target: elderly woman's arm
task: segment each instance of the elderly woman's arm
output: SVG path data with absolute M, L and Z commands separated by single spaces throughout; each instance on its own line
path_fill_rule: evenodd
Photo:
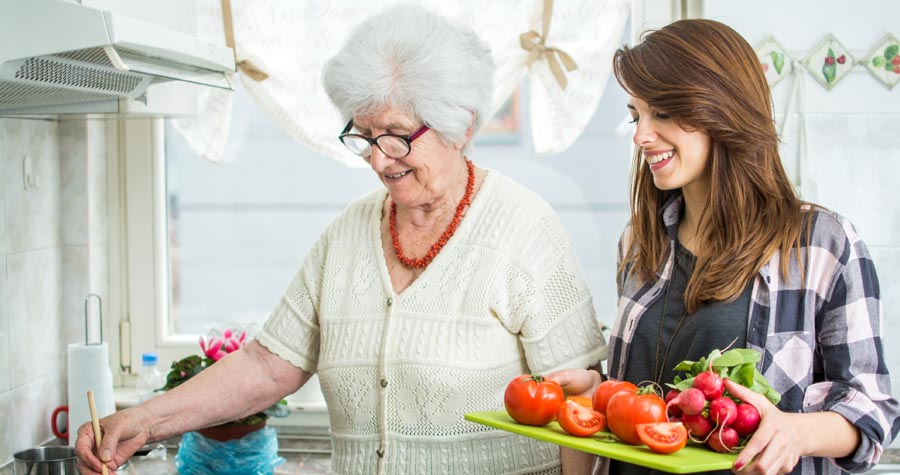
M 100 473 L 100 460 L 111 462 L 110 466 L 118 467 L 146 443 L 162 440 L 191 430 L 227 422 L 262 411 L 305 384 L 312 374 L 294 366 L 254 341 L 241 350 L 230 354 L 178 387 L 135 407 L 120 411 L 102 419 L 103 438 L 99 456 L 94 451 L 94 438 L 90 422 L 79 428 L 76 451 L 82 473 Z

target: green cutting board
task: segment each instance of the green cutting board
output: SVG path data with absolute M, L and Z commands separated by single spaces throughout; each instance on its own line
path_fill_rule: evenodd
M 464 416 L 466 420 L 559 445 L 634 464 L 672 473 L 693 473 L 717 470 L 730 470 L 736 458 L 735 454 L 721 454 L 701 446 L 689 444 L 681 450 L 673 454 L 665 455 L 654 453 L 644 445 L 634 446 L 618 441 L 611 433 L 604 431 L 589 437 L 578 437 L 569 435 L 555 422 L 539 427 L 523 425 L 516 422 L 504 411 L 468 413 Z

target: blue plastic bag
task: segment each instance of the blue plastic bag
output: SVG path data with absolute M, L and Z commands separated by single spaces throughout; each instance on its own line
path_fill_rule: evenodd
M 286 461 L 278 455 L 278 442 L 275 430 L 269 426 L 257 431 L 250 433 L 239 439 L 222 442 L 206 438 L 196 432 L 190 432 L 183 435 L 175 459 L 175 465 L 179 475 L 272 475 L 275 468 Z

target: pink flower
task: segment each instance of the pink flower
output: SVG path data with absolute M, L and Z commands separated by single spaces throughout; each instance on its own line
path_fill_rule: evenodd
M 204 336 L 200 338 L 200 346 L 205 356 L 215 361 L 217 361 L 222 358 L 227 354 L 238 350 L 246 344 L 246 331 L 242 331 L 238 337 L 231 329 L 225 329 L 222 334 L 222 337 L 211 337 L 207 340 Z
M 227 352 L 221 350 L 224 342 L 218 338 L 212 338 L 208 344 L 202 336 L 199 342 L 205 356 L 215 361 L 217 361 L 225 356 Z

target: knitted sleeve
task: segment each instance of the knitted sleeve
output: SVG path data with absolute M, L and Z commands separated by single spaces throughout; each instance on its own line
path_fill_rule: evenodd
M 520 265 L 524 274 L 528 276 L 528 292 L 510 291 L 511 300 L 507 305 L 511 330 L 518 332 L 529 368 L 532 372 L 543 373 L 565 368 L 587 368 L 606 358 L 607 348 L 588 288 L 577 260 L 571 240 L 552 208 L 536 195 L 521 191 L 531 196 L 516 197 L 524 216 L 507 222 L 517 222 L 518 229 L 503 229 L 507 241 L 512 243 L 510 259 Z
M 328 244 L 327 230 L 307 255 L 302 265 L 261 330 L 255 337 L 260 343 L 274 353 L 298 367 L 309 372 L 316 372 L 318 360 L 320 333 L 317 314 L 319 289 L 321 288 L 325 253 Z

